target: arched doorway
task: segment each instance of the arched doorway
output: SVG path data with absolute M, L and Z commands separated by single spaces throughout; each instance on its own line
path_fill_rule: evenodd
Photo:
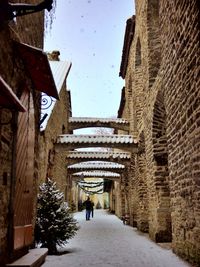
M 153 148 L 153 161 L 154 169 L 153 173 L 155 193 L 155 204 L 156 202 L 155 212 L 154 216 L 157 217 L 153 220 L 158 224 L 153 228 L 155 229 L 154 238 L 156 242 L 170 242 L 172 238 L 171 221 L 170 196 L 169 180 L 168 163 L 168 152 L 166 130 L 166 115 L 163 96 L 160 91 L 157 95 L 156 101 L 154 105 L 153 116 L 153 126 L 152 130 Z

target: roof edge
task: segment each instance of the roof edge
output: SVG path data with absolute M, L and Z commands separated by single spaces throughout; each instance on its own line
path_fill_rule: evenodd
M 121 98 L 119 107 L 118 112 L 118 118 L 122 118 L 122 116 L 126 100 L 125 97 L 125 87 L 123 87 L 121 93 Z
M 119 76 L 123 78 L 124 80 L 126 73 L 127 66 L 128 64 L 128 60 L 130 49 L 131 44 L 134 36 L 135 30 L 135 15 L 134 15 L 126 21 L 126 26 L 124 38 L 124 41 L 122 53 L 122 57 L 120 69 Z

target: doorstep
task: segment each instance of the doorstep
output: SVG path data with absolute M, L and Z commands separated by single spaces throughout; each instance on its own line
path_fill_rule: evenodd
M 12 263 L 8 264 L 6 264 L 6 267 L 37 267 L 41 266 L 44 262 L 48 252 L 48 249 L 46 248 L 35 248 L 37 249 L 32 249 L 25 255 Z

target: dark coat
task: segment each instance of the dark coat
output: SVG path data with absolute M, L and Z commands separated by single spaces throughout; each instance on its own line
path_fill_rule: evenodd
M 92 202 L 90 200 L 86 200 L 84 203 L 86 210 L 92 210 Z

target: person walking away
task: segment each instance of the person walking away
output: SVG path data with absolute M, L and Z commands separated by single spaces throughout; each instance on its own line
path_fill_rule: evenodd
M 91 203 L 90 198 L 89 196 L 85 202 L 84 202 L 86 210 L 86 220 L 90 220 L 90 215 L 92 208 L 92 201 Z
M 94 203 L 95 202 L 91 201 L 91 213 L 92 219 L 94 216 Z

